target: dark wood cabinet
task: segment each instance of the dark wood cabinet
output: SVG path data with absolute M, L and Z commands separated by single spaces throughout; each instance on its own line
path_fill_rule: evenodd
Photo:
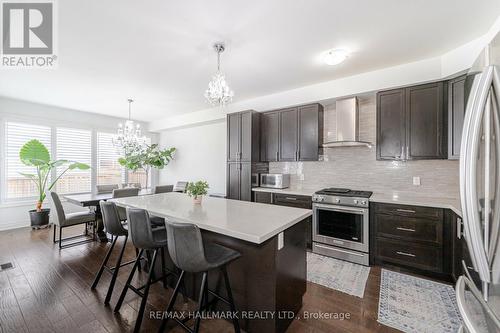
M 323 143 L 323 106 L 316 104 L 314 105 L 303 106 L 298 108 L 298 121 L 299 125 L 298 144 L 298 161 L 317 161 L 319 156 L 319 148 Z
M 317 161 L 319 157 L 319 147 L 323 142 L 323 107 L 319 104 L 312 104 L 303 106 L 284 109 L 262 113 L 261 136 L 261 160 L 269 162 L 276 161 Z
M 277 193 L 259 192 L 255 192 L 254 199 L 255 202 L 266 203 L 271 203 L 276 205 L 299 208 L 308 209 L 312 209 L 312 197 L 308 196 L 297 195 Z M 312 218 L 307 219 L 305 236 L 306 238 L 306 245 L 308 249 L 312 249 Z
M 403 270 L 425 275 L 445 280 L 450 280 L 453 263 L 453 251 L 452 226 L 451 221 L 445 213 L 445 209 L 428 207 L 375 203 L 374 203 L 370 207 L 371 214 L 370 221 L 370 262 L 377 265 L 397 267 Z
M 383 160 L 447 159 L 447 134 L 446 83 L 441 82 L 427 84 L 381 92 L 377 94 L 377 159 Z
M 228 114 L 227 119 L 227 162 L 245 162 L 258 161 L 260 157 L 260 113 L 253 111 L 244 111 L 244 112 Z
M 449 82 L 448 93 L 448 127 L 449 125 L 448 134 L 448 159 L 459 159 L 460 155 L 460 149 L 462 134 L 464 120 L 466 108 L 466 78 L 464 75 Z
M 227 182 L 226 186 L 227 198 L 239 200 L 251 201 L 252 197 L 252 172 L 260 173 L 267 171 L 268 167 L 266 163 L 259 163 L 260 157 L 260 136 L 261 114 L 254 111 L 244 111 L 244 112 L 228 114 L 227 119 Z
M 271 204 L 272 204 L 272 193 L 270 192 L 265 192 L 255 191 L 254 194 L 254 202 L 260 203 Z
M 261 125 L 261 161 L 272 162 L 279 160 L 279 142 L 280 134 L 279 130 L 280 124 L 280 112 L 268 112 L 262 114 Z
M 377 159 L 392 160 L 399 160 L 404 158 L 403 152 L 406 140 L 405 133 L 405 96 L 404 89 L 398 89 L 394 90 L 377 93 Z
M 293 108 L 280 111 L 280 121 L 279 125 L 280 129 L 279 152 L 279 161 L 296 161 L 298 158 L 297 154 L 298 152 L 298 112 L 297 108 Z

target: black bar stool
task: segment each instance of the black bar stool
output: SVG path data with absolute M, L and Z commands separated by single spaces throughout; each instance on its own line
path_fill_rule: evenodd
M 120 219 L 118 208 L 113 202 L 100 201 L 100 205 L 101 209 L 103 222 L 107 233 L 111 234 L 113 238 L 112 244 L 111 245 L 92 284 L 91 289 L 96 289 L 103 272 L 105 269 L 113 275 L 109 285 L 104 304 L 109 304 L 120 267 L 136 262 L 133 260 L 125 263 L 121 263 L 128 239 L 128 231 L 124 227 Z M 106 266 L 119 237 L 124 237 L 124 242 L 114 268 Z M 135 253 L 138 253 L 137 248 Z
M 148 212 L 141 209 L 133 209 L 127 208 L 127 216 L 129 231 L 134 246 L 140 250 L 131 272 L 124 287 L 114 310 L 115 313 L 119 311 L 128 290 L 131 290 L 142 297 L 137 319 L 135 325 L 134 332 L 139 332 L 141 325 L 149 291 L 151 284 L 155 283 L 162 280 L 165 288 L 167 287 L 167 276 L 171 274 L 177 276 L 176 274 L 165 267 L 165 248 L 167 245 L 167 233 L 165 228 L 153 228 L 151 224 Z M 131 283 L 136 270 L 140 263 L 141 258 L 145 250 L 148 251 L 153 251 L 153 255 L 149 265 L 149 270 L 146 284 L 140 287 L 134 287 Z M 162 276 L 153 280 L 153 274 L 157 257 L 159 250 L 161 255 Z
M 181 285 L 182 285 L 185 272 L 194 273 L 203 273 L 198 303 L 198 314 L 195 321 L 194 328 L 190 328 L 185 325 L 186 320 L 180 320 L 173 316 L 175 321 L 188 332 L 198 332 L 200 327 L 201 313 L 209 304 L 208 299 L 209 294 L 229 305 L 231 312 L 236 314 L 236 309 L 233 298 L 226 267 L 228 264 L 241 256 L 239 252 L 217 244 L 213 243 L 204 244 L 200 230 L 196 225 L 187 223 L 172 223 L 167 220 L 166 224 L 168 239 L 168 249 L 172 260 L 176 266 L 182 270 L 174 291 L 167 308 L 165 316 L 159 329 L 160 333 L 164 331 L 168 320 L 170 311 L 172 311 Z M 208 289 L 207 279 L 208 271 L 218 269 L 222 271 L 227 292 L 227 299 Z M 234 317 L 232 319 L 235 332 L 240 332 L 238 318 Z

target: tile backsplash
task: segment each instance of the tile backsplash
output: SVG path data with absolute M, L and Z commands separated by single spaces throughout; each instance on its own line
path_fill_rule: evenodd
M 317 162 L 270 162 L 270 172 L 291 174 L 291 187 L 297 187 L 318 189 L 326 187 L 347 187 L 360 190 L 370 190 L 376 192 L 399 191 L 425 195 L 454 198 L 459 198 L 459 162 L 455 160 L 428 160 L 401 162 L 376 160 L 376 103 L 375 96 L 359 98 L 359 140 L 373 143 L 373 147 L 344 147 L 324 149 L 322 159 L 324 160 Z M 336 123 L 335 104 L 325 106 L 324 117 L 324 136 L 325 142 L 335 140 Z M 417 186 L 413 185 L 413 177 L 420 177 L 421 185 Z

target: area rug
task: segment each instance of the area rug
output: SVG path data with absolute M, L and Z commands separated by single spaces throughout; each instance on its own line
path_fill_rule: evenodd
M 364 266 L 308 252 L 307 255 L 307 279 L 308 281 L 358 297 L 363 298 L 366 282 L 371 268 Z
M 461 318 L 457 306 L 455 296 L 455 292 L 452 286 L 383 269 L 382 270 L 378 316 L 378 322 L 384 325 L 409 333 L 439 333 L 457 333 L 461 324 Z

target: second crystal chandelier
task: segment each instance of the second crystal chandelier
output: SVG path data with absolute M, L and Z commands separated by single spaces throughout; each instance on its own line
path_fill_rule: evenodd
M 212 78 L 208 85 L 208 88 L 205 93 L 205 97 L 210 104 L 215 105 L 223 106 L 232 101 L 232 97 L 234 96 L 234 92 L 230 89 L 227 83 L 223 74 L 220 69 L 220 55 L 225 49 L 224 43 L 214 43 L 214 48 L 217 53 L 217 72 Z

